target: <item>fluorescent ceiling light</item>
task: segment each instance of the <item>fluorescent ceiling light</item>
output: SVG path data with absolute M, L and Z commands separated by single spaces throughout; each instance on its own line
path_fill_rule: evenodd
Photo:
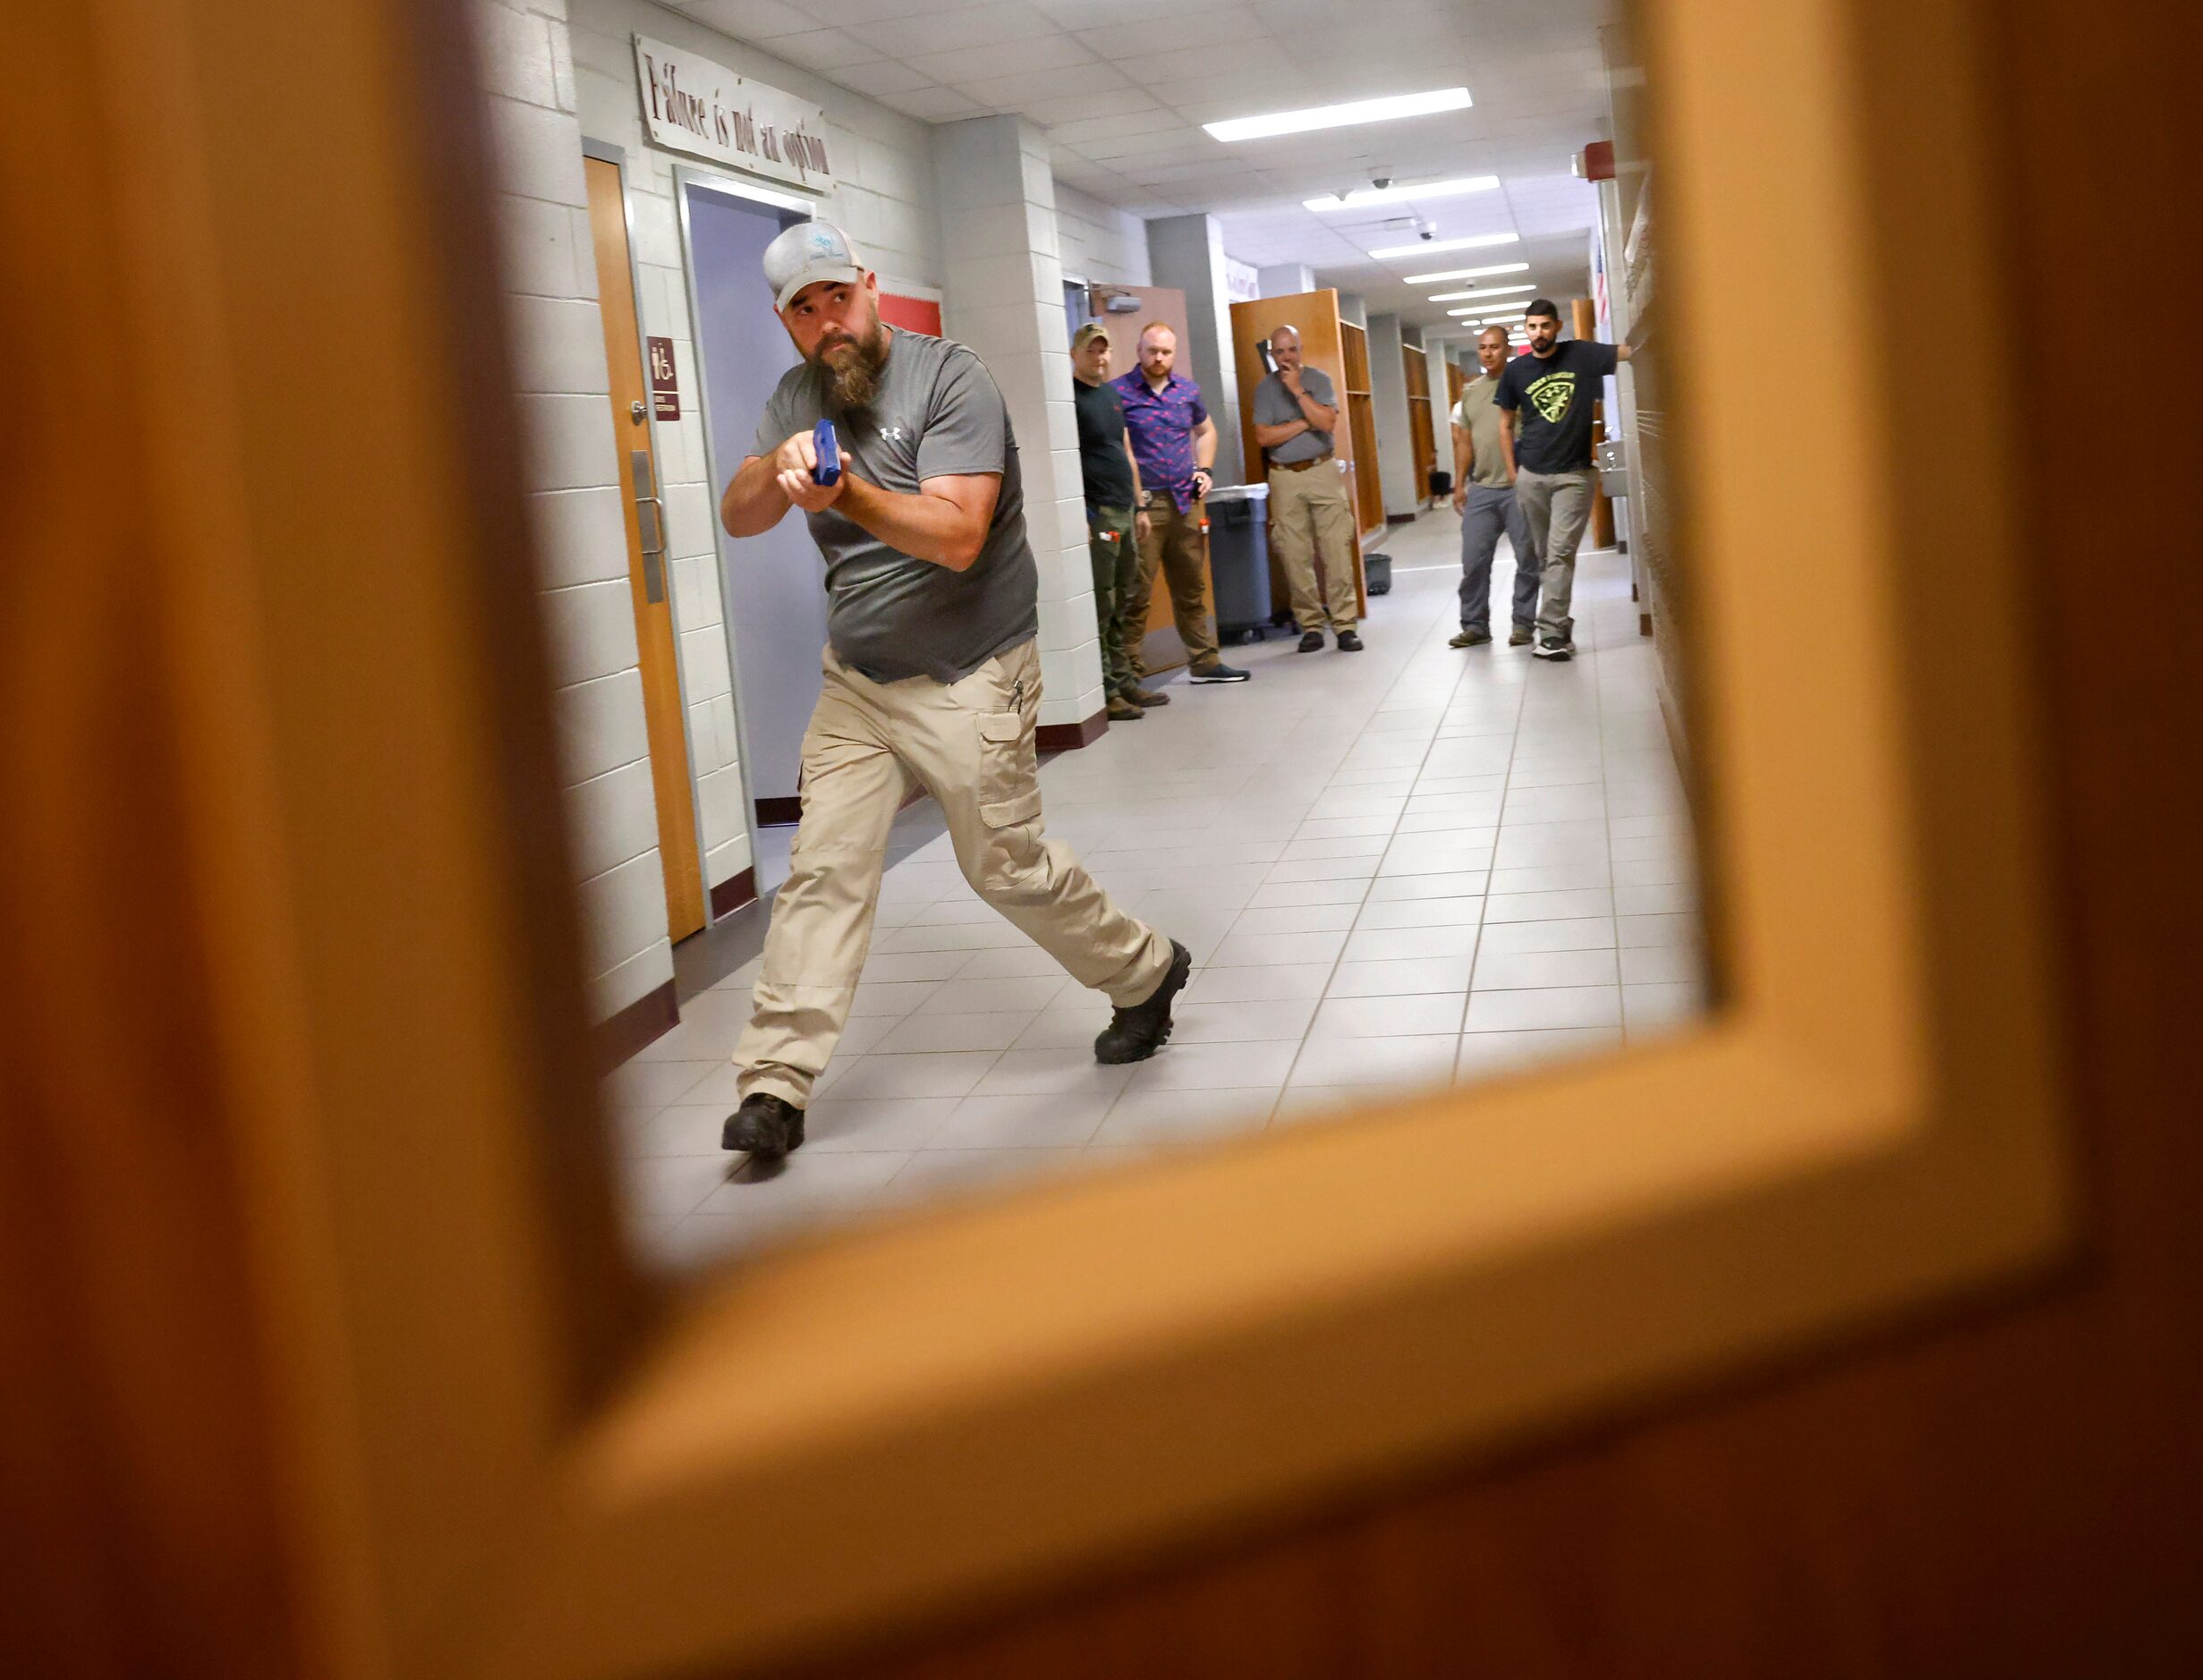
M 1429 301 L 1448 302 L 1492 297 L 1502 293 L 1533 291 L 1536 288 L 1529 282 L 1485 288 L 1465 290 L 1432 294 Z
M 1407 276 L 1404 283 L 1410 284 L 1437 283 L 1501 274 L 1527 272 L 1531 265 L 1526 262 L 1510 262 L 1428 273 Z M 1518 236 L 1510 234 L 1505 236 L 1510 242 Z
M 1494 174 L 1428 182 L 1418 185 L 1399 185 L 1357 189 L 1341 197 L 1336 194 L 1304 200 L 1305 208 L 1318 212 L 1332 212 L 1402 200 L 1455 196 L 1499 188 L 1500 179 Z
M 1383 259 L 1436 254 L 1456 250 L 1485 248 L 1518 242 L 1520 236 L 1514 233 L 1490 233 L 1442 240 L 1420 240 L 1411 244 L 1378 249 L 1368 253 L 1374 258 Z
M 1452 88 L 1204 123 L 1204 131 L 1221 141 L 1232 142 L 1454 111 L 1469 107 L 1473 102 L 1466 87 Z

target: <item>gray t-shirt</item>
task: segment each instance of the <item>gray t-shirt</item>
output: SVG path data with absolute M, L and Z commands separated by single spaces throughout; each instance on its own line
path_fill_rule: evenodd
M 1299 403 L 1277 374 L 1267 375 L 1258 385 L 1254 398 L 1253 419 L 1256 425 L 1279 425 L 1306 419 Z M 1265 451 L 1268 461 L 1278 465 L 1320 458 L 1333 451 L 1332 433 L 1311 429 L 1290 437 L 1286 442 Z M 1327 407 L 1335 406 L 1334 386 L 1327 375 L 1318 369 L 1304 364 L 1301 369 L 1302 389 L 1316 403 Z
M 999 473 L 1001 481 L 991 522 L 978 559 L 963 573 L 902 554 L 831 508 L 805 517 L 826 563 L 829 644 L 842 662 L 878 682 L 923 675 L 948 684 L 1037 633 L 1037 571 L 1026 535 L 1017 451 L 1004 399 L 978 355 L 957 343 L 890 327 L 891 345 L 878 399 L 869 410 L 830 417 L 856 475 L 889 492 L 916 495 L 928 477 Z M 785 374 L 764 409 L 753 453 L 768 456 L 796 432 L 810 432 L 826 414 L 823 372 L 806 361 Z

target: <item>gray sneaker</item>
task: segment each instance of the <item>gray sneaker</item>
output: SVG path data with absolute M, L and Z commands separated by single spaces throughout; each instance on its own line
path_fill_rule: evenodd
M 1251 675 L 1246 670 L 1229 666 L 1220 661 L 1202 667 L 1188 669 L 1188 682 L 1199 683 L 1239 683 L 1248 681 Z

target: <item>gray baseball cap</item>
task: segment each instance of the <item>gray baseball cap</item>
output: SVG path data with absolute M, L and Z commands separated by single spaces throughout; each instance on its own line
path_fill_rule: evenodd
M 776 310 L 784 310 L 804 287 L 821 282 L 845 284 L 861 280 L 865 271 L 845 233 L 828 222 L 814 220 L 795 224 L 783 230 L 768 246 L 762 259 L 763 272 L 776 296 Z

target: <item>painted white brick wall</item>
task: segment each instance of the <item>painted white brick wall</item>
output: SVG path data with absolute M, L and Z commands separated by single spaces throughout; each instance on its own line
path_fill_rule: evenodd
M 1042 724 L 1078 724 L 1104 708 L 1062 291 L 1054 182 L 1046 141 L 1040 130 L 1021 117 L 1006 115 L 970 119 L 935 129 L 934 157 L 942 246 L 948 254 L 943 327 L 981 354 L 1005 397 L 1018 443 L 1028 532 L 1038 568 L 1043 693 Z
M 471 0 L 479 50 L 530 515 L 536 538 L 568 827 L 577 872 L 593 1010 L 601 1019 L 673 978 L 602 337 L 564 0 Z
M 726 607 L 717 550 L 717 496 L 699 408 L 701 390 L 672 168 L 695 159 L 653 146 L 643 132 L 631 38 L 638 32 L 684 47 L 824 107 L 838 178 L 826 213 L 849 233 L 867 262 L 885 277 L 933 287 L 941 284 L 938 231 L 933 225 L 930 129 L 926 125 L 829 83 L 682 13 L 641 0 L 572 0 L 568 26 L 581 134 L 623 150 L 639 278 L 638 307 L 645 335 L 673 339 L 684 413 L 678 421 L 652 423 L 667 505 L 669 574 L 707 881 L 716 886 L 752 866 L 752 857 L 738 754 Z M 721 479 L 739 462 L 739 453 L 718 463 Z
M 1139 216 L 1102 202 L 1059 181 L 1055 186 L 1055 205 L 1060 266 L 1065 274 L 1077 276 L 1091 283 L 1106 283 L 1144 287 L 1152 284 L 1144 223 Z

